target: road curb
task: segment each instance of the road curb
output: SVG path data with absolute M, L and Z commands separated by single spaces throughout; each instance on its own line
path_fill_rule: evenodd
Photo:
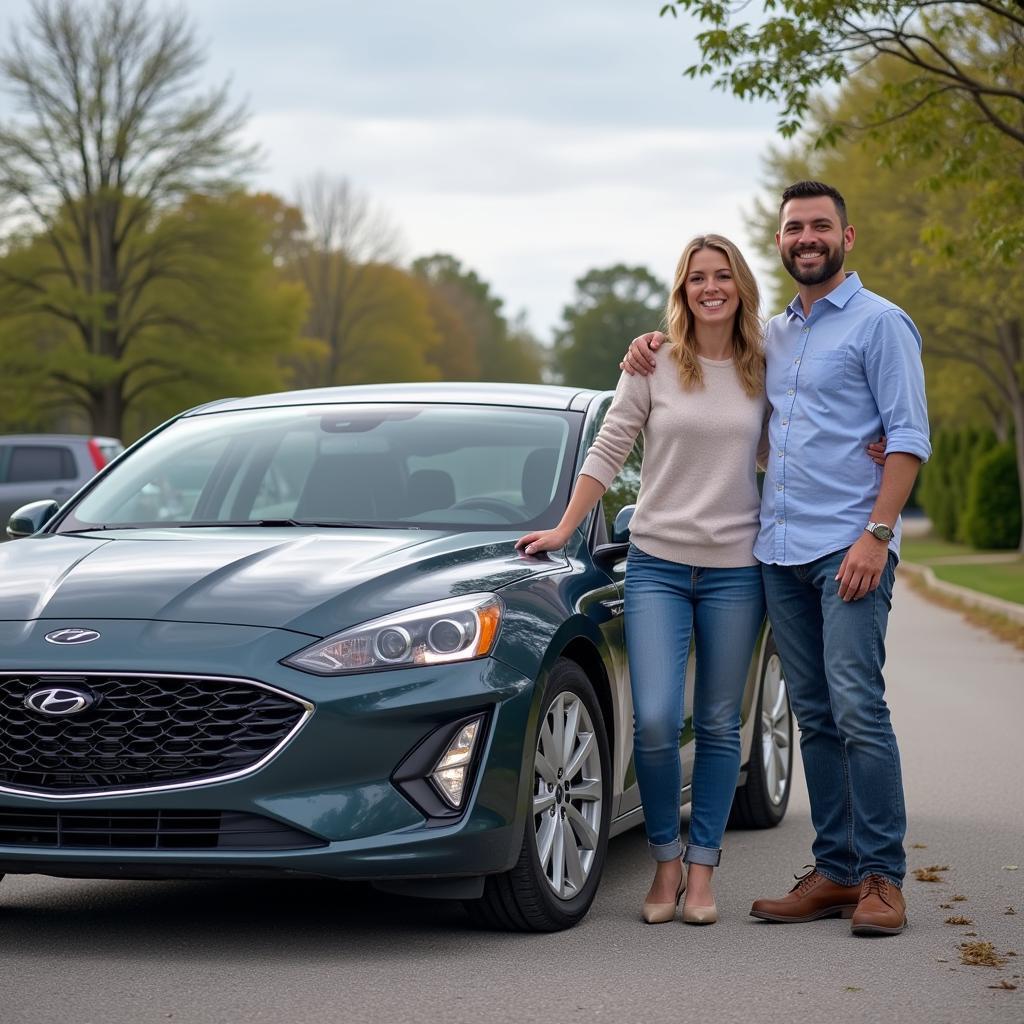
M 972 607 L 1003 616 L 1016 623 L 1024 625 L 1024 605 L 1008 601 L 938 579 L 931 567 L 911 562 L 900 560 L 899 568 L 916 576 L 924 583 L 927 588 L 956 599 Z

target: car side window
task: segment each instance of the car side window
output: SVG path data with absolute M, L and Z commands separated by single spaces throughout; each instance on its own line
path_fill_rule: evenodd
M 6 483 L 21 483 L 75 479 L 77 475 L 74 457 L 70 449 L 62 446 L 37 446 L 15 445 L 11 452 L 7 468 Z
M 640 472 L 643 455 L 643 434 L 640 434 L 622 469 L 604 495 L 602 501 L 602 505 L 609 537 L 612 533 L 612 527 L 617 514 L 623 507 L 636 503 L 640 485 Z

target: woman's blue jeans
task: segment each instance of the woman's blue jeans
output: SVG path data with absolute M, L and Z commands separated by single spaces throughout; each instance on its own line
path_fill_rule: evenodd
M 695 745 L 690 828 L 684 861 L 717 866 L 740 767 L 740 713 L 752 652 L 766 613 L 760 567 L 706 568 L 671 562 L 649 555 L 633 545 L 629 550 L 625 580 L 625 627 L 634 711 L 634 759 L 651 852 L 656 861 L 677 859 L 682 851 L 679 814 L 681 783 L 679 750 L 684 710 L 684 688 L 691 638 L 695 636 L 696 673 L 693 718 Z

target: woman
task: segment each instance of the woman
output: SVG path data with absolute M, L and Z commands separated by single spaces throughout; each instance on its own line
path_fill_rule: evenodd
M 671 358 L 660 360 L 650 376 L 622 376 L 604 423 L 584 463 L 565 514 L 555 529 L 527 534 L 516 543 L 528 554 L 562 548 L 620 471 L 639 433 L 644 436 L 644 456 L 625 581 L 625 624 L 634 710 L 634 747 L 636 771 L 656 871 L 641 912 L 649 924 L 670 921 L 685 890 L 684 922 L 711 925 L 718 917 L 711 883 L 740 768 L 740 709 L 750 657 L 765 615 L 760 569 L 751 552 L 758 527 L 759 498 L 755 482 L 756 461 L 766 417 L 759 297 L 755 280 L 739 249 L 721 235 L 694 237 L 682 251 L 666 309 Z M 693 632 L 697 649 L 694 707 L 695 754 L 690 831 L 684 853 L 679 832 L 679 737 L 682 726 L 685 671 Z

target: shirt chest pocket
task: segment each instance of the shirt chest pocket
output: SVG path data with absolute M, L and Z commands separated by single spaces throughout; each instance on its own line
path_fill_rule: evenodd
M 846 350 L 833 350 L 807 353 L 803 361 L 801 383 L 808 384 L 817 392 L 834 392 L 842 390 L 845 380 L 847 354 Z

